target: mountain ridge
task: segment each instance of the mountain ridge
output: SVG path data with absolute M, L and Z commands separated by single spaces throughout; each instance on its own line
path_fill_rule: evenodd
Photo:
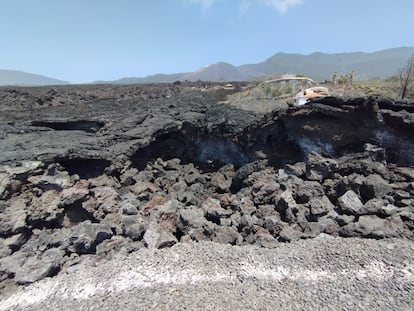
M 410 56 L 414 54 L 414 47 L 399 47 L 371 52 L 351 52 L 333 53 L 315 52 L 308 54 L 278 52 L 261 62 L 236 66 L 226 62 L 219 62 L 205 66 L 191 72 L 187 72 L 167 74 L 160 73 L 143 77 L 125 77 L 110 81 L 96 81 L 85 84 L 132 84 L 155 83 L 171 83 L 178 80 L 200 81 L 236 81 L 260 79 L 267 76 L 286 73 L 309 75 L 313 80 L 330 80 L 334 72 L 341 74 L 353 71 L 357 74 L 355 78 L 361 80 L 373 78 L 385 78 L 396 74 L 399 68 L 403 67 Z M 40 75 L 11 70 L 0 70 L 0 85 L 56 85 L 69 84 L 67 82 Z M 9 77 L 5 76 L 5 72 L 9 72 Z
M 62 85 L 69 84 L 68 82 L 48 77 L 43 75 L 25 72 L 24 71 L 4 69 L 0 69 L 0 86 L 31 86 L 54 85 Z

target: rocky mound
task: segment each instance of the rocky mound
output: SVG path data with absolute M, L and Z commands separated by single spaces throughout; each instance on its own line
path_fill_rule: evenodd
M 63 271 L 74 270 L 86 257 L 109 258 L 115 253 L 133 252 L 142 247 L 155 248 L 168 247 L 180 242 L 211 241 L 236 245 L 253 244 L 272 249 L 280 243 L 316 237 L 322 233 L 334 236 L 373 238 L 414 238 L 414 122 L 413 105 L 393 102 L 385 99 L 367 98 L 344 100 L 328 98 L 297 109 L 277 110 L 271 114 L 261 115 L 220 105 L 214 92 L 178 85 L 140 86 L 143 91 L 128 98 L 118 95 L 130 92 L 132 87 L 118 87 L 119 92 L 108 98 L 89 98 L 84 101 L 68 100 L 67 89 L 58 89 L 53 97 L 62 104 L 48 106 L 23 104 L 12 107 L 14 101 L 3 100 L 0 120 L 1 134 L 0 155 L 0 279 L 4 285 L 12 282 L 28 284 Z M 0 99 L 23 90 L 2 89 Z M 50 92 L 44 89 L 24 89 L 24 93 Z

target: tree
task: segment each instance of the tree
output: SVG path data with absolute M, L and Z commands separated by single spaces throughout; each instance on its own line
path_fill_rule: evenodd
M 407 95 L 407 93 L 411 84 L 414 80 L 414 53 L 407 61 L 406 66 L 403 68 L 399 70 L 399 78 L 401 94 L 401 99 L 404 99 Z

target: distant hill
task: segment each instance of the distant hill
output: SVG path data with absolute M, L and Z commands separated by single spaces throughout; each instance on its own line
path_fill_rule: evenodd
M 194 81 L 234 81 L 243 80 L 246 76 L 240 72 L 238 68 L 230 64 L 222 62 L 218 62 L 201 68 L 193 72 L 186 73 L 168 74 L 158 74 L 149 76 L 142 78 L 123 78 L 118 80 L 112 81 L 109 83 L 121 84 L 151 83 L 170 83 L 178 80 L 185 81 L 183 80 Z M 107 81 L 99 81 L 99 83 L 108 83 Z
M 221 62 L 203 67 L 193 72 L 188 73 L 168 74 L 162 74 L 154 75 L 142 78 L 126 78 L 109 82 L 120 84 L 170 82 L 178 80 L 187 80 L 194 81 L 198 80 L 211 81 L 234 81 L 258 79 L 271 75 L 287 73 L 308 75 L 315 80 L 331 79 L 335 71 L 342 74 L 355 70 L 357 79 L 381 78 L 391 76 L 395 74 L 399 68 L 403 67 L 410 56 L 414 54 L 414 47 L 402 47 L 370 53 L 359 52 L 330 54 L 318 52 L 308 55 L 284 53 L 278 53 L 260 63 L 243 65 L 237 67 L 230 64 Z
M 187 80 L 194 81 L 198 80 L 207 81 L 231 81 L 242 80 L 246 77 L 239 70 L 238 68 L 228 63 L 218 62 L 219 63 L 212 64 L 201 68 L 192 73 L 186 75 L 185 77 Z
M 191 72 L 168 74 L 157 74 L 145 77 L 130 77 L 112 81 L 96 81 L 91 83 L 135 84 L 150 83 L 170 83 L 178 80 L 201 81 L 225 81 L 260 80 L 270 76 L 276 76 L 285 73 L 306 75 L 315 80 L 331 79 L 334 72 L 341 74 L 347 73 L 354 70 L 356 74 L 355 78 L 360 80 L 372 78 L 385 78 L 396 74 L 399 68 L 403 67 L 410 56 L 414 54 L 414 47 L 401 47 L 370 53 L 359 52 L 330 54 L 318 52 L 307 55 L 286 53 L 278 53 L 260 63 L 237 66 L 224 62 L 220 62 L 203 67 Z M 0 85 L 53 85 L 68 84 L 66 82 L 39 75 L 10 70 L 0 70 Z
M 305 74 L 316 80 L 330 79 L 335 71 L 339 73 L 345 73 L 355 70 L 357 79 L 362 79 L 388 77 L 395 74 L 399 68 L 403 67 L 410 56 L 414 54 L 414 48 L 413 47 L 401 48 L 389 49 L 372 53 L 364 53 L 360 52 L 348 53 L 329 54 L 317 52 L 309 55 L 278 53 L 263 62 L 256 64 L 244 65 L 237 67 L 245 76 L 250 77 L 269 75 L 275 73 L 290 73 Z
M 0 69 L 0 86 L 9 85 L 33 86 L 52 85 L 57 85 L 68 84 L 68 82 L 63 81 L 36 74 L 29 73 L 21 71 L 9 70 L 4 70 Z

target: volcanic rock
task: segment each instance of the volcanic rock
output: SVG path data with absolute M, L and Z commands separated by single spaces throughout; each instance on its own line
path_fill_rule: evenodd
M 153 223 L 150 223 L 143 237 L 143 239 L 145 243 L 148 248 L 160 248 L 169 247 L 177 243 L 178 242 L 175 236 L 174 236 L 167 230 L 157 223 L 155 222 L 151 222 Z
M 304 106 L 279 109 L 265 115 L 235 108 L 218 102 L 215 91 L 184 83 L 175 85 L 119 86 L 79 86 L 54 90 L 51 106 L 40 105 L 36 98 L 43 98 L 47 90 L 40 88 L 24 89 L 26 95 L 12 103 L 0 103 L 0 224 L 0 280 L 12 279 L 22 284 L 32 282 L 57 273 L 62 267 L 66 271 L 74 271 L 85 262 L 113 258 L 117 252 L 132 252 L 142 247 L 155 248 L 169 247 L 179 242 L 210 241 L 235 245 L 252 244 L 273 248 L 280 243 L 312 238 L 322 235 L 369 238 L 402 237 L 414 240 L 414 142 L 411 104 L 375 98 L 329 98 L 315 100 Z M 96 94 L 87 97 L 86 90 Z
M 68 248 L 69 252 L 74 252 L 82 254 L 92 253 L 96 253 L 96 246 L 104 240 L 112 237 L 113 233 L 108 225 L 91 223 L 90 221 L 86 221 L 79 224 L 72 228 L 72 232 L 69 238 L 70 242 L 70 246 Z
M 50 249 L 45 252 L 39 257 L 30 257 L 16 272 L 14 279 L 18 284 L 26 284 L 35 282 L 47 277 L 53 276 L 59 271 L 60 267 L 60 263 L 62 256 L 58 249 Z
M 0 205 L 1 212 L 0 215 L 0 235 L 9 235 L 23 231 L 26 225 L 26 220 L 27 214 L 26 205 L 23 200 L 14 200 L 7 205 Z
M 363 204 L 356 193 L 354 191 L 350 190 L 343 195 L 339 198 L 338 199 L 337 203 L 338 203 L 339 210 L 343 213 L 350 215 L 360 214 L 363 210 L 364 205 Z

